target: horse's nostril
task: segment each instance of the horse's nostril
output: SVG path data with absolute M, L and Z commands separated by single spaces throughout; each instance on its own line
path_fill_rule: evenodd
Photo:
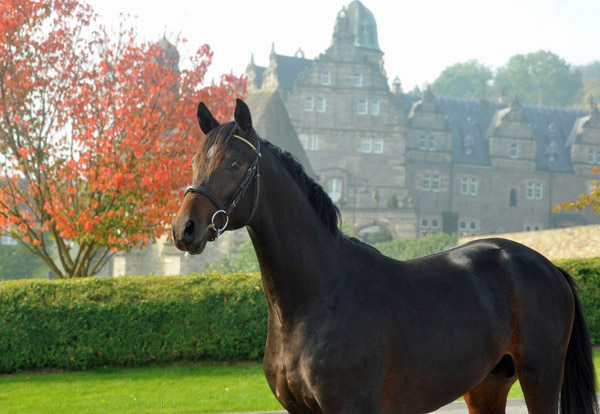
M 188 221 L 185 226 L 184 231 L 184 238 L 186 241 L 193 240 L 194 236 L 194 230 L 195 226 L 193 220 L 188 220 Z

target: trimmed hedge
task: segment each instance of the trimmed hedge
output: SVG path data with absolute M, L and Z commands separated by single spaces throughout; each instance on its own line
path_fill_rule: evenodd
M 84 369 L 106 365 L 138 365 L 154 361 L 211 359 L 216 360 L 259 360 L 263 356 L 267 326 L 267 306 L 259 275 L 236 275 L 207 277 L 203 275 L 156 277 L 91 278 L 59 281 L 37 280 L 9 281 L 0 283 L 0 373 L 39 368 Z
M 573 276 L 577 283 L 577 289 L 583 312 L 589 331 L 592 344 L 596 346 L 600 344 L 600 258 L 595 258 L 591 259 L 572 259 L 554 260 L 553 263 L 567 271 Z
M 0 373 L 43 368 L 84 369 L 106 365 L 139 365 L 153 361 L 192 360 L 206 359 L 226 361 L 241 360 L 260 360 L 263 356 L 267 325 L 267 306 L 259 274 L 231 274 L 223 276 L 213 275 L 208 278 L 204 275 L 162 277 L 156 276 L 109 278 L 92 278 L 60 281 L 28 280 L 0 282 Z M 600 344 L 600 258 L 579 260 L 560 260 L 555 263 L 572 274 L 578 284 L 578 291 L 593 343 Z

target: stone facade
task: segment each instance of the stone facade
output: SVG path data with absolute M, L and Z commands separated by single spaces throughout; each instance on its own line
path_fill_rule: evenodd
M 392 198 L 399 199 L 399 210 L 414 211 L 418 234 L 442 232 L 477 235 L 547 229 L 600 222 L 600 215 L 590 211 L 575 213 L 554 213 L 553 208 L 559 203 L 575 199 L 593 186 L 592 166 L 600 166 L 600 115 L 595 104 L 587 111 L 520 104 L 515 98 L 510 104 L 435 96 L 428 90 L 421 95 L 403 93 L 398 78 L 393 81 L 390 89 L 383 62 L 383 54 L 378 45 L 376 23 L 373 15 L 360 1 L 354 0 L 337 14 L 330 48 L 311 61 L 300 52 L 293 56 L 278 55 L 272 46 L 268 67 L 260 67 L 252 60 L 247 69 L 250 90 L 276 89 L 280 94 L 314 171 L 334 201 L 345 211 L 384 215 Z

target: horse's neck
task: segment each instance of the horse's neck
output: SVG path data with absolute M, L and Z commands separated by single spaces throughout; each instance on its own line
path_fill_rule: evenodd
M 332 254 L 336 247 L 338 238 L 326 227 L 305 195 L 287 170 L 270 154 L 265 154 L 266 159 L 261 162 L 260 195 L 253 219 L 248 229 L 257 255 L 268 300 L 284 318 L 293 318 L 297 311 L 312 302 L 317 301 L 325 295 L 335 283 L 336 272 L 332 272 Z

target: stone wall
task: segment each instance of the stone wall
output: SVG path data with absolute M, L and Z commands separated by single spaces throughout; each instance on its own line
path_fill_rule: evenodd
M 557 229 L 527 232 L 498 234 L 493 236 L 512 240 L 527 245 L 550 259 L 577 258 L 588 258 L 600 256 L 600 225 L 590 225 Z M 490 237 L 489 235 L 484 237 L 468 237 L 459 239 L 459 245 L 474 240 Z

